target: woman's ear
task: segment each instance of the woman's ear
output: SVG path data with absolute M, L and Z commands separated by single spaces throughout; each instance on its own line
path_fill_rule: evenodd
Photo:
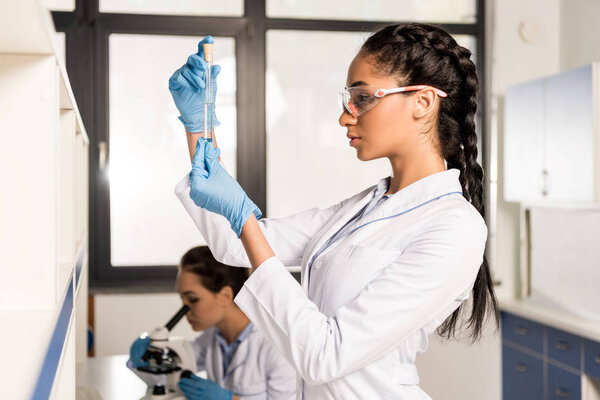
M 225 286 L 219 291 L 218 295 L 219 299 L 223 304 L 221 305 L 227 305 L 233 302 L 234 297 L 233 293 L 233 289 L 229 286 Z
M 425 89 L 418 91 L 414 97 L 414 102 L 413 117 L 416 119 L 421 119 L 429 116 L 433 112 L 435 111 L 437 95 L 433 89 Z

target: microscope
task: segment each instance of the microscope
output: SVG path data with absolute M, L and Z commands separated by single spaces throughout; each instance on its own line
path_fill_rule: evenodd
M 142 359 L 150 363 L 146 366 L 136 368 L 140 377 L 147 382 L 153 382 L 146 395 L 140 400 L 185 400 L 185 396 L 180 390 L 177 385 L 181 377 L 186 377 L 196 372 L 196 359 L 190 342 L 183 338 L 169 336 L 171 330 L 185 315 L 189 311 L 189 307 L 184 305 L 164 326 L 157 327 L 149 334 L 151 341 L 147 350 Z M 153 375 L 155 379 L 146 380 L 143 376 L 148 374 Z

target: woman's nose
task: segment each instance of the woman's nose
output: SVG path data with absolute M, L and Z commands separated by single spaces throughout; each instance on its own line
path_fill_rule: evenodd
M 345 110 L 344 110 L 340 116 L 339 118 L 339 122 L 340 126 L 345 127 L 356 125 L 358 122 L 358 118 L 349 113 Z

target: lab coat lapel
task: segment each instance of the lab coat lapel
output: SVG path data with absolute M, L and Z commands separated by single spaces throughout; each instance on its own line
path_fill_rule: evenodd
M 233 373 L 237 368 L 243 365 L 246 361 L 248 357 L 249 351 L 250 336 L 251 336 L 255 328 L 252 327 L 250 334 L 239 344 L 226 371 L 225 375 L 226 377 Z
M 309 250 L 303 263 L 305 267 L 301 277 L 301 281 L 302 287 L 306 290 L 308 290 L 308 269 L 306 268 L 314 255 L 328 239 L 332 236 L 370 201 L 377 186 L 373 186 L 362 192 L 362 196 L 357 196 L 357 200 L 344 205 L 332 218 L 330 222 L 318 233 L 312 243 L 308 245 Z
M 207 374 L 210 379 L 211 375 L 210 371 L 208 371 L 209 367 L 212 371 L 212 377 L 214 377 L 214 381 L 221 386 L 224 386 L 223 361 L 223 356 L 217 338 L 216 329 L 214 329 L 213 336 L 210 345 L 207 350 L 206 363 L 207 367 Z

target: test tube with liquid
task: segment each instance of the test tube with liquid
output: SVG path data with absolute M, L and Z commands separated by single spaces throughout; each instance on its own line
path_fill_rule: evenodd
M 212 74 L 213 60 L 213 43 L 203 43 L 204 58 L 207 63 L 206 80 L 205 78 L 206 86 L 204 104 L 204 140 L 209 141 L 213 141 L 213 128 L 214 130 L 213 112 L 214 106 Z

